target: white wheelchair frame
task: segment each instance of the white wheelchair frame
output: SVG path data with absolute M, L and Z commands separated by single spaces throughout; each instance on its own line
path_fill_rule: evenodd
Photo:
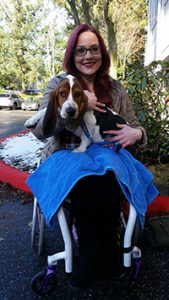
M 73 255 L 72 236 L 69 229 L 63 207 L 61 207 L 57 214 L 58 221 L 62 235 L 64 243 L 64 251 L 48 256 L 47 260 L 49 266 L 55 266 L 59 260 L 64 259 L 65 263 L 65 273 L 72 273 L 72 265 L 73 265 L 72 261 Z M 127 223 L 123 218 L 123 223 L 125 230 L 123 241 L 123 263 L 124 267 L 130 267 L 131 265 L 132 256 L 136 257 L 141 257 L 141 250 L 135 246 L 132 249 L 132 238 L 137 218 L 137 214 L 134 207 L 130 203 L 129 208 L 129 213 Z M 42 254 L 44 241 L 45 231 L 45 222 L 43 214 L 40 209 L 37 202 L 37 198 L 34 198 L 33 213 L 32 223 L 31 242 L 31 246 L 33 250 L 35 243 L 35 239 L 37 227 L 38 227 L 38 235 L 39 233 L 38 242 L 38 253 L 39 257 Z
M 47 257 L 47 265 L 46 270 L 38 273 L 33 277 L 32 282 L 32 287 L 33 291 L 40 295 L 45 295 L 55 288 L 57 284 L 57 279 L 56 266 L 59 260 L 64 260 L 65 266 L 65 271 L 68 275 L 72 272 L 73 268 L 73 245 L 72 238 L 73 234 L 71 234 L 70 227 L 68 224 L 63 207 L 61 206 L 57 214 L 58 221 L 64 243 L 64 247 L 63 251 L 54 254 Z M 128 216 L 126 221 L 122 211 L 120 219 L 123 225 L 124 230 L 123 245 L 123 265 L 129 273 L 131 273 L 126 281 L 126 285 L 131 280 L 136 280 L 139 272 L 141 259 L 141 250 L 136 246 L 132 246 L 133 242 L 132 240 L 137 219 L 137 214 L 135 208 L 130 203 Z M 31 245 L 33 249 L 35 245 L 36 230 L 38 229 L 39 234 L 38 251 L 38 255 L 42 254 L 45 232 L 45 222 L 43 214 L 41 211 L 36 198 L 34 198 L 33 215 L 32 222 Z M 131 269 L 133 265 L 134 270 Z

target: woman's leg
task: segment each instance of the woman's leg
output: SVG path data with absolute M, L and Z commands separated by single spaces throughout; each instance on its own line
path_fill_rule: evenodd
M 120 210 L 120 200 L 122 193 L 118 183 L 114 174 L 111 171 L 102 176 L 89 176 L 82 179 L 77 183 L 70 194 L 71 200 L 72 213 L 74 218 L 79 242 L 79 256 L 76 270 L 73 273 L 71 282 L 73 286 L 80 287 L 85 287 L 90 286 L 95 278 L 96 273 L 100 270 L 104 277 L 115 274 L 118 265 L 117 258 L 119 256 L 118 237 L 118 229 Z
M 99 196 L 98 193 L 98 176 L 89 176 L 80 180 L 73 189 L 70 194 L 71 202 L 72 214 L 75 220 L 75 226 L 77 231 L 79 246 L 79 254 L 76 267 L 72 274 L 71 281 L 72 286 L 80 288 L 88 287 L 92 284 L 95 279 L 95 275 L 96 269 L 98 262 L 98 249 L 99 245 L 98 240 L 98 222 L 97 205 Z
M 100 274 L 101 278 L 114 277 L 119 277 L 122 271 L 120 266 L 121 262 L 121 253 L 120 249 L 118 232 L 119 232 L 119 221 L 121 208 L 120 207 L 120 200 L 124 197 L 120 187 L 114 174 L 111 170 L 99 178 L 100 183 L 99 186 L 99 194 L 98 213 L 100 221 L 99 224 L 100 230 L 99 228 L 100 236 L 99 234 L 100 250 Z

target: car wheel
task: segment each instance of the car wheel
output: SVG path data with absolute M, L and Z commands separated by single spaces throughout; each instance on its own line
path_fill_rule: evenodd
M 13 109 L 16 110 L 17 110 L 17 105 L 16 101 L 13 105 Z

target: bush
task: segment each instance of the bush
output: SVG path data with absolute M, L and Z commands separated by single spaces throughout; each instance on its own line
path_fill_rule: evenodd
M 123 83 L 127 89 L 130 97 L 135 109 L 137 115 L 140 121 L 146 130 L 148 137 L 148 145 L 142 150 L 137 153 L 137 157 L 144 163 L 149 164 L 160 163 L 165 163 L 169 162 L 169 100 L 168 102 L 169 94 L 169 62 L 163 62 L 160 61 L 151 63 L 148 67 L 141 66 L 136 64 L 128 67 L 125 79 Z

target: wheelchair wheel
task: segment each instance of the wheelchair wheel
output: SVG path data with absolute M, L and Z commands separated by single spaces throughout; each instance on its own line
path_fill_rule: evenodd
M 143 230 L 139 221 L 137 217 L 136 221 L 133 234 L 132 239 L 132 245 L 135 246 L 133 245 L 138 245 L 140 240 L 141 240 L 142 234 L 143 234 Z
M 38 251 L 38 256 L 40 256 L 42 254 L 44 242 L 45 230 L 45 222 L 43 214 L 41 211 L 36 199 L 35 197 L 34 202 L 33 212 L 32 223 L 31 240 L 31 248 L 34 250 L 37 243 Z
M 31 283 L 32 287 L 32 290 L 39 295 L 44 295 L 50 293 L 57 285 L 57 276 L 55 272 L 54 272 L 47 274 L 47 272 L 45 271 L 44 271 L 37 273 L 33 278 Z
M 31 248 L 34 249 L 35 243 L 36 230 L 36 226 L 37 210 L 37 202 L 36 198 L 34 198 L 33 213 L 32 219 L 32 223 L 31 238 Z
M 140 259 L 136 260 L 138 259 L 134 260 L 133 261 L 131 267 L 127 268 L 126 269 L 126 274 L 122 282 L 121 280 L 121 285 L 124 290 L 128 293 L 132 292 L 133 289 L 136 285 L 139 279 L 140 274 L 141 270 L 141 261 Z

